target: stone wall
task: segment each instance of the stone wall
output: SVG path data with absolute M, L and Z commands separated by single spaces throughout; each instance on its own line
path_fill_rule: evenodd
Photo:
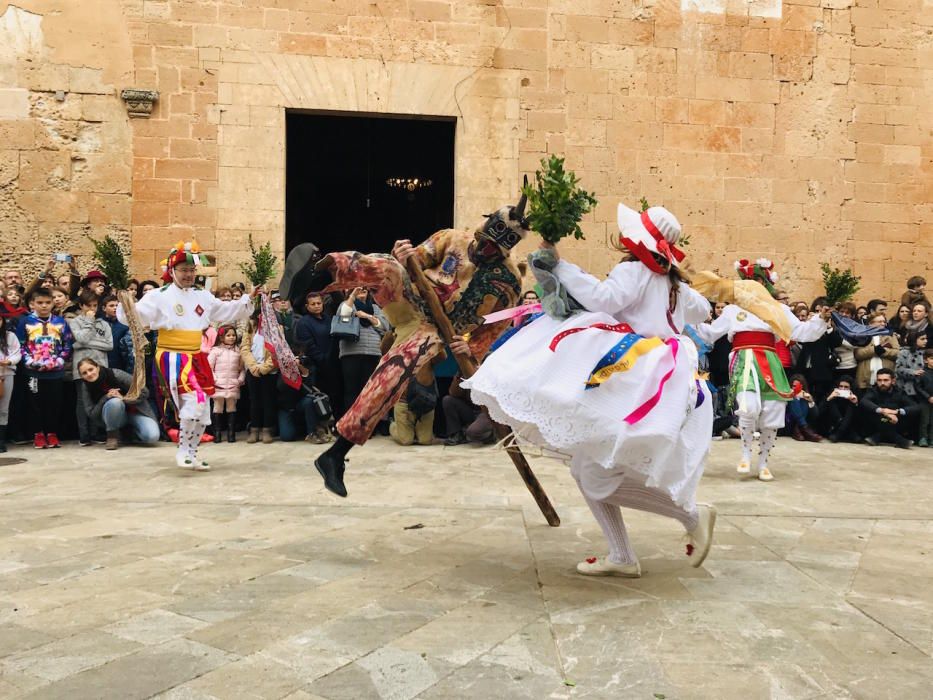
M 856 268 L 866 293 L 896 298 L 909 274 L 929 272 L 933 241 L 930 226 L 930 14 L 919 0 L 687 0 L 682 5 L 646 0 L 134 0 L 72 3 L 65 0 L 0 2 L 0 150 L 0 212 L 5 258 L 35 269 L 40 252 L 80 241 L 83 231 L 130 235 L 136 274 L 150 276 L 172 242 L 192 235 L 218 257 L 222 280 L 234 279 L 249 236 L 284 247 L 284 114 L 285 108 L 457 116 L 456 226 L 474 226 L 480 213 L 514 197 L 521 177 L 549 153 L 562 153 L 602 203 L 586 223 L 587 241 L 566 244 L 568 255 L 597 273 L 607 271 L 618 256 L 606 252 L 606 238 L 615 233 L 615 202 L 646 199 L 672 208 L 686 226 L 696 266 L 729 269 L 737 256 L 773 256 L 795 298 L 817 293 L 819 260 Z M 118 94 L 124 86 L 156 90 L 161 94 L 150 119 L 129 119 Z

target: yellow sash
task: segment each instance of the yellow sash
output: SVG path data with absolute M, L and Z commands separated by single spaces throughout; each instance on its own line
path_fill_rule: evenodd
M 157 348 L 159 350 L 188 353 L 195 353 L 200 352 L 202 339 L 202 331 L 196 330 L 165 329 L 158 331 Z

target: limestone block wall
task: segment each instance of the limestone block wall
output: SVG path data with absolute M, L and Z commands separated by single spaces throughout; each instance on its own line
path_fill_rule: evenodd
M 66 0 L 0 1 L 0 209 L 4 255 L 27 263 L 52 235 L 77 240 L 85 230 L 112 230 L 131 239 L 135 272 L 148 277 L 173 241 L 194 235 L 219 260 L 222 282 L 235 278 L 250 235 L 284 253 L 285 109 L 457 116 L 456 224 L 472 227 L 482 212 L 513 198 L 521 178 L 547 153 L 563 153 L 601 204 L 585 223 L 587 240 L 566 244 L 568 256 L 597 272 L 606 272 L 618 256 L 606 250 L 606 237 L 615 234 L 615 202 L 642 198 L 671 207 L 685 224 L 695 265 L 730 269 L 734 257 L 766 255 L 775 258 L 794 297 L 817 293 L 819 260 L 856 268 L 867 292 L 895 299 L 909 274 L 931 272 L 930 13 L 921 0 L 379 0 L 129 0 L 71 3 Z M 161 96 L 150 119 L 128 120 L 117 94 L 122 86 L 158 90 Z M 62 85 L 68 94 L 61 104 L 53 98 Z
M 132 145 L 126 110 L 116 96 L 117 88 L 132 76 L 132 56 L 124 18 L 103 0 L 82 0 L 80 13 L 66 0 L 20 0 L 14 3 L 0 2 L 0 236 L 0 266 L 14 266 L 31 276 L 44 266 L 49 252 L 70 250 L 86 257 L 91 247 L 85 235 L 100 237 L 108 233 L 129 243 Z

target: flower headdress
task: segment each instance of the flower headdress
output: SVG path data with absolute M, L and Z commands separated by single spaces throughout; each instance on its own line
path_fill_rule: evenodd
M 197 266 L 205 266 L 209 264 L 209 259 L 200 249 L 196 241 L 178 241 L 169 252 L 168 257 L 160 262 L 163 272 L 162 279 L 167 283 L 173 282 L 173 277 L 172 272 L 174 267 L 180 264 L 187 263 Z
M 777 292 L 773 285 L 777 283 L 779 277 L 777 273 L 774 269 L 774 263 L 770 260 L 766 258 L 759 258 L 753 262 L 746 259 L 737 260 L 734 264 L 740 278 L 744 280 L 752 280 L 760 282 L 769 292 L 773 297 Z

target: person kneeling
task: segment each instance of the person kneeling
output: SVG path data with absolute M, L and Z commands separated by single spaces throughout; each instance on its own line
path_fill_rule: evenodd
M 106 430 L 106 450 L 117 450 L 121 428 L 132 428 L 135 440 L 140 443 L 153 444 L 159 440 L 159 427 L 147 398 L 149 393 L 144 387 L 136 400 L 131 402 L 125 398 L 132 382 L 132 377 L 121 370 L 103 367 L 91 358 L 86 358 L 80 362 L 78 369 L 81 379 L 85 382 L 83 396 L 88 403 L 86 408 L 93 424 L 103 423 Z
M 409 384 L 404 400 L 400 400 L 394 408 L 394 420 L 390 426 L 390 435 L 396 443 L 405 446 L 414 444 L 429 445 L 433 443 L 433 428 L 438 392 L 433 369 L 430 363 L 420 369 Z
M 908 449 L 912 442 L 899 433 L 900 421 L 907 415 L 916 412 L 917 408 L 900 389 L 895 386 L 894 370 L 882 368 L 876 372 L 876 383 L 863 395 L 860 405 L 867 414 L 866 419 L 868 434 L 865 438 L 865 442 L 873 447 L 883 442 L 889 442 L 900 448 Z

